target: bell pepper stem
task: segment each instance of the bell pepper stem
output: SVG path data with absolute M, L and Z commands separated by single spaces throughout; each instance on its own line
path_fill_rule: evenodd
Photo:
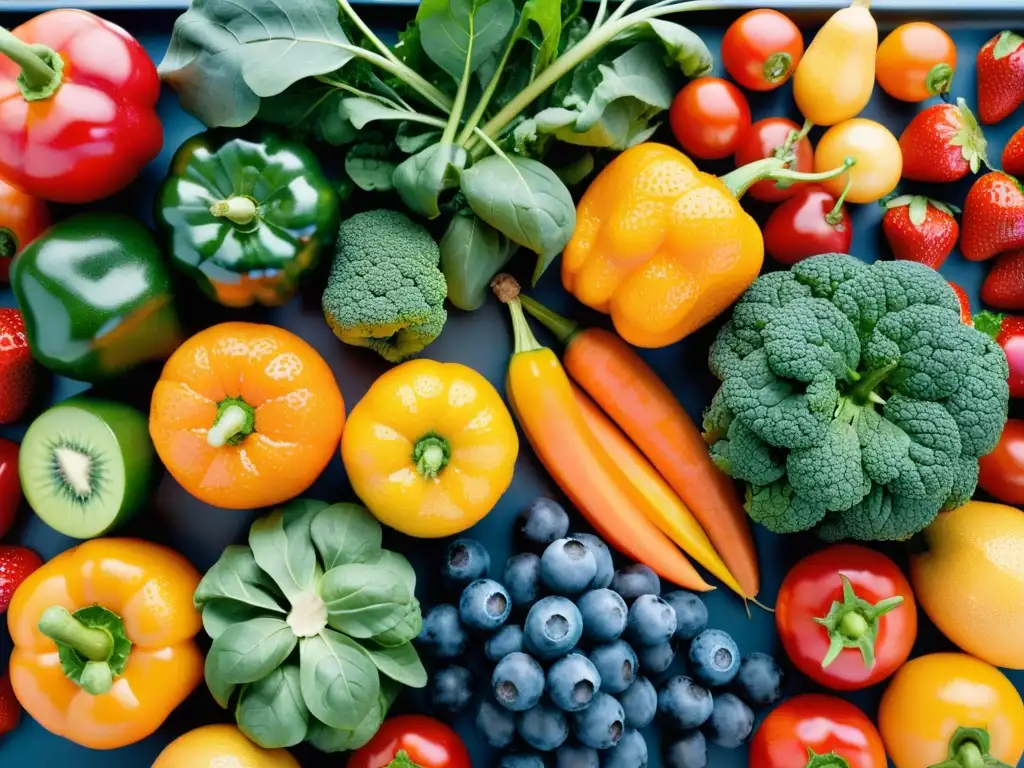
M 514 337 L 514 354 L 544 349 L 536 339 L 525 316 L 520 298 L 520 284 L 510 275 L 503 273 L 495 277 L 491 283 L 492 289 L 501 302 L 509 306 L 512 318 Z
M 236 195 L 214 203 L 210 207 L 210 213 L 214 216 L 220 218 L 226 218 L 233 223 L 241 226 L 250 225 L 257 216 L 258 208 L 254 200 L 244 195 Z
M 77 619 L 65 607 L 54 605 L 44 611 L 37 625 L 40 632 L 58 644 L 70 647 L 81 656 L 91 662 L 107 662 L 113 650 L 113 639 L 109 633 L 101 629 L 89 627 Z
M 254 431 L 254 420 L 255 416 L 253 408 L 238 398 L 228 398 L 219 404 L 214 423 L 207 433 L 207 444 L 218 449 L 226 444 L 237 445 Z
M 1009 765 L 997 759 L 990 754 L 991 746 L 991 739 L 987 731 L 982 728 L 961 726 L 957 728 L 950 740 L 949 744 L 948 759 L 934 765 L 929 768 L 1012 768 Z
M 14 62 L 21 70 L 16 82 L 24 98 L 31 101 L 47 98 L 55 92 L 62 82 L 63 61 L 56 52 L 42 46 L 35 46 L 23 41 L 5 28 L 0 27 L 0 54 Z
M 113 684 L 113 674 L 110 666 L 107 662 L 99 661 L 90 661 L 85 664 L 79 683 L 82 689 L 92 695 L 101 695 L 109 691 Z
M 519 299 L 524 310 L 538 320 L 564 345 L 568 346 L 576 335 L 581 331 L 581 327 L 578 323 L 556 313 L 528 296 L 520 295 Z
M 417 440 L 413 450 L 413 460 L 420 475 L 425 478 L 431 480 L 436 479 L 449 463 L 451 455 L 451 449 L 447 440 L 434 433 L 429 433 Z

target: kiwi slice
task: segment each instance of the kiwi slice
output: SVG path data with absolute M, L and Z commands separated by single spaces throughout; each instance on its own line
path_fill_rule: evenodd
M 145 501 L 149 490 L 155 452 L 149 437 L 147 418 L 134 408 L 120 403 L 87 398 L 74 398 L 48 409 L 31 424 L 21 445 L 19 457 L 19 473 L 25 497 L 41 519 L 57 531 L 73 538 L 86 539 L 103 535 L 132 516 Z

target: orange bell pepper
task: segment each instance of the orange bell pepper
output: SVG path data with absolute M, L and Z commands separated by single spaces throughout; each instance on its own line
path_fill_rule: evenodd
M 315 350 L 302 339 L 276 326 L 234 322 L 210 327 L 187 340 L 168 360 L 153 393 L 150 415 L 150 432 L 156 451 L 170 473 L 186 490 L 205 503 L 229 509 L 250 509 L 278 504 L 302 494 L 316 480 L 337 450 L 345 420 L 345 403 L 330 368 Z
M 593 182 L 578 205 L 576 230 L 563 255 L 562 276 L 564 287 L 584 304 L 611 316 L 619 336 L 637 347 L 654 348 L 671 345 L 708 323 L 732 304 L 759 275 L 764 259 L 764 242 L 758 224 L 740 207 L 739 198 L 755 183 L 768 179 L 788 184 L 798 181 L 822 181 L 842 175 L 854 164 L 849 159 L 839 168 L 820 174 L 805 174 L 787 170 L 785 158 L 770 158 L 744 166 L 722 178 L 701 172 L 685 154 L 669 146 L 646 142 L 621 153 Z
M 150 736 L 203 679 L 203 655 L 193 639 L 202 625 L 191 598 L 202 577 L 184 557 L 160 545 L 136 539 L 95 539 L 64 552 L 30 575 L 16 590 L 8 611 L 8 625 L 14 646 L 10 661 L 11 684 L 22 707 L 47 730 L 91 749 L 117 749 Z

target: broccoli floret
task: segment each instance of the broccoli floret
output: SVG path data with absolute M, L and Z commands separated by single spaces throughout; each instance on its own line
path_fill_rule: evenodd
M 789 303 L 784 310 L 776 311 L 764 326 L 761 333 L 770 368 L 776 375 L 802 382 L 810 382 L 822 374 L 828 374 L 837 379 L 846 379 L 859 363 L 861 349 L 859 340 L 851 323 L 834 305 L 825 300 L 810 298 L 802 298 Z
M 397 211 L 376 210 L 355 215 L 342 223 L 339 230 L 336 252 L 323 299 L 323 309 L 326 320 L 337 337 L 346 343 L 370 348 L 390 362 L 399 362 L 420 351 L 440 335 L 447 318 L 444 302 L 447 294 L 446 282 L 439 268 L 440 254 L 438 246 L 426 230 Z
M 721 440 L 714 444 L 711 450 L 713 461 L 727 474 L 755 485 L 769 485 L 782 477 L 786 470 L 773 448 L 762 441 L 740 421 L 734 419 L 729 428 L 726 440 Z
M 702 425 L 704 441 L 711 445 L 725 438 L 735 417 L 725 404 L 720 390 L 714 396 L 710 405 L 704 412 Z
M 864 541 L 903 541 L 924 529 L 936 518 L 943 503 L 943 499 L 910 499 L 893 494 L 881 486 L 873 485 L 869 494 L 857 505 L 845 511 L 830 513 L 817 530 L 818 535 L 828 543 L 847 539 L 854 539 Z
M 838 288 L 868 268 L 866 264 L 849 255 L 843 254 L 825 254 L 811 259 L 807 259 L 795 265 L 791 271 L 796 281 L 810 289 L 814 297 L 831 300 Z
M 774 533 L 781 534 L 795 533 L 812 529 L 826 517 L 827 512 L 824 506 L 815 504 L 797 495 L 786 481 L 781 481 L 765 487 L 753 486 L 748 487 L 745 507 L 752 520 L 761 524 Z
M 865 487 L 859 440 L 855 429 L 851 424 L 841 420 L 831 422 L 823 440 L 815 446 L 790 451 L 786 464 L 786 473 L 794 492 L 816 508 L 823 508 L 830 511 L 845 510 L 858 503 L 870 489 Z

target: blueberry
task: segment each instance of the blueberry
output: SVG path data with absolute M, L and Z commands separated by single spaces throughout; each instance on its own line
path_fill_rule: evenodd
M 754 724 L 754 715 L 750 707 L 733 694 L 727 693 L 715 696 L 713 712 L 704 728 L 707 739 L 717 745 L 726 749 L 734 749 L 744 744 L 751 736 Z
M 523 629 L 518 625 L 510 624 L 503 627 L 488 639 L 484 646 L 485 654 L 491 662 L 496 663 L 509 654 L 523 650 Z
M 541 704 L 527 711 L 519 712 L 516 716 L 516 724 L 517 730 L 522 739 L 533 748 L 543 752 L 553 751 L 563 744 L 568 737 L 568 726 L 563 712 L 555 707 L 545 704 Z
M 673 608 L 676 614 L 676 627 L 675 636 L 679 641 L 690 641 L 706 628 L 708 617 L 708 610 L 704 603 L 698 595 L 684 590 L 676 590 L 663 596 L 664 600 Z
M 586 746 L 599 750 L 611 748 L 619 742 L 625 729 L 623 708 L 620 703 L 610 695 L 598 692 L 589 708 L 571 715 L 573 731 L 579 741 Z
M 632 647 L 623 640 L 619 640 L 594 647 L 591 651 L 590 658 L 597 669 L 602 681 L 602 691 L 612 694 L 617 694 L 626 690 L 635 680 L 638 668 L 638 659 Z
M 648 768 L 648 749 L 646 741 L 642 734 L 636 730 L 627 728 L 624 732 L 618 744 L 603 755 L 602 768 Z
M 467 586 L 461 595 L 459 607 L 459 615 L 464 624 L 474 629 L 488 631 L 497 629 L 508 619 L 512 604 L 511 598 L 503 586 L 490 579 L 478 579 Z
M 704 735 L 699 731 L 694 730 L 684 733 L 678 738 L 666 744 L 664 752 L 664 768 L 707 768 L 707 747 Z
M 687 730 L 699 727 L 705 723 L 711 715 L 714 706 L 711 694 L 688 677 L 682 676 L 674 676 L 664 683 L 658 693 L 658 712 L 665 723 L 676 730 Z
M 481 732 L 489 745 L 495 748 L 504 748 L 512 744 L 515 738 L 515 718 L 509 711 L 497 705 L 489 699 L 485 699 L 481 704 L 476 720 L 477 730 Z
M 513 605 L 516 609 L 528 609 L 539 597 L 541 588 L 540 573 L 540 557 L 533 553 L 522 553 L 510 557 L 506 563 L 503 574 L 503 582 L 512 599 Z
M 574 744 L 565 744 L 557 750 L 555 757 L 555 768 L 600 768 L 599 752 L 591 747 Z
M 618 697 L 625 715 L 625 725 L 630 728 L 642 729 L 648 726 L 653 720 L 657 711 L 658 699 L 657 693 L 653 685 L 646 677 L 640 676 L 624 691 Z
M 737 694 L 750 705 L 756 707 L 768 707 L 781 700 L 785 681 L 785 673 L 773 657 L 762 653 L 752 653 L 743 659 L 733 683 Z
M 540 600 L 529 610 L 524 627 L 524 641 L 527 648 L 541 659 L 553 659 L 566 653 L 574 648 L 579 641 L 582 631 L 582 618 L 578 609 L 571 601 L 563 597 L 551 596 Z
M 541 556 L 541 580 L 552 593 L 571 596 L 580 594 L 587 589 L 596 574 L 597 568 L 596 559 L 585 543 L 579 540 L 566 538 L 557 540 L 548 546 Z
M 666 641 L 674 635 L 676 628 L 676 617 L 674 609 L 657 595 L 649 594 L 638 597 L 630 607 L 627 619 L 627 635 L 633 644 L 646 646 L 655 645 Z
M 638 647 L 637 652 L 640 669 L 644 672 L 653 675 L 659 675 L 668 670 L 675 658 L 676 649 L 671 639 L 657 645 Z
M 618 639 L 622 634 L 626 626 L 628 609 L 621 596 L 609 589 L 605 588 L 586 592 L 576 601 L 583 620 L 583 639 L 593 643 L 606 643 Z
M 444 578 L 447 583 L 461 589 L 474 580 L 487 577 L 490 569 L 490 556 L 488 551 L 482 543 L 473 539 L 464 538 L 456 540 L 449 545 L 447 549 L 443 571 Z
M 496 700 L 506 708 L 512 711 L 522 711 L 532 708 L 539 702 L 544 690 L 544 672 L 539 663 L 532 657 L 524 653 L 516 652 L 507 656 L 498 663 L 492 675 L 492 687 Z
M 695 679 L 708 687 L 721 687 L 730 683 L 737 673 L 741 659 L 737 645 L 728 634 L 720 630 L 711 629 L 701 632 L 692 642 L 689 651 L 690 668 Z
M 514 529 L 514 538 L 518 547 L 523 550 L 541 552 L 551 543 L 566 536 L 569 526 L 569 518 L 563 507 L 555 501 L 541 497 L 531 502 L 517 517 Z
M 660 595 L 661 589 L 660 580 L 657 574 L 647 566 L 642 564 L 633 564 L 617 571 L 614 575 L 611 586 L 614 591 L 620 594 L 627 603 L 643 595 L 649 594 Z
M 460 621 L 458 609 L 454 605 L 443 604 L 433 607 L 423 619 L 421 631 L 415 643 L 439 660 L 453 660 L 464 654 L 468 641 L 468 636 Z
M 431 680 L 430 691 L 430 700 L 432 705 L 453 713 L 461 712 L 471 701 L 473 694 L 473 681 L 471 673 L 461 666 L 453 665 L 437 671 Z
M 545 768 L 543 757 L 537 754 L 529 753 L 517 753 L 503 756 L 500 761 L 498 768 Z
M 584 533 L 570 533 L 568 538 L 579 540 L 584 543 L 594 556 L 597 564 L 597 571 L 589 586 L 590 589 L 600 589 L 610 587 L 614 573 L 614 566 L 610 549 L 600 538 L 592 534 Z
M 570 653 L 554 663 L 548 671 L 546 689 L 549 697 L 556 706 L 567 712 L 576 712 L 588 707 L 601 686 L 601 678 L 594 664 L 585 656 L 579 653 Z

